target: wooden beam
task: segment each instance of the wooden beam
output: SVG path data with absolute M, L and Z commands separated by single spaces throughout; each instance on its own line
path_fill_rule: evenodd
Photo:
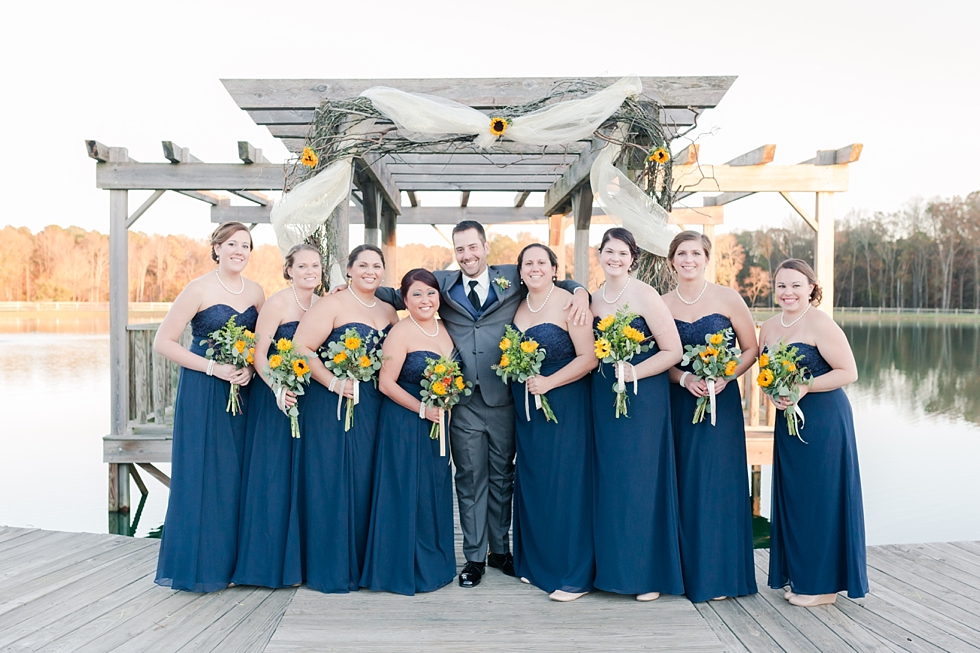
M 501 173 L 498 169 L 497 173 L 472 173 L 442 174 L 435 171 L 428 174 L 404 174 L 392 175 L 393 180 L 401 187 L 407 188 L 416 183 L 434 183 L 441 182 L 465 184 L 478 182 L 483 183 L 505 184 L 512 183 L 536 182 L 550 185 L 560 178 L 558 173 L 548 174 L 513 174 Z
M 753 150 L 728 161 L 725 165 L 736 166 L 741 166 L 762 165 L 770 163 L 774 160 L 776 146 L 773 144 L 767 144 Z M 740 192 L 738 193 L 725 193 L 712 197 L 705 197 L 703 202 L 704 206 L 720 206 L 754 194 L 750 192 Z
M 827 165 L 842 165 L 852 163 L 858 161 L 863 150 L 863 144 L 856 143 L 834 150 L 821 150 L 817 152 L 817 156 L 802 162 L 802 164 Z
M 471 191 L 462 191 L 460 199 L 460 207 L 463 208 L 467 207 L 469 199 L 470 199 Z
M 789 193 L 781 192 L 780 194 L 806 223 L 814 231 L 820 231 L 817 223 L 811 215 L 800 205 L 796 201 Z
M 414 191 L 407 191 L 407 196 L 409 200 L 411 207 L 419 207 L 419 202 L 416 195 Z
M 279 164 L 257 164 L 189 163 L 178 165 L 163 163 L 108 162 L 96 164 L 96 187 L 108 190 L 197 190 L 201 189 L 218 190 L 282 190 L 284 181 L 283 165 Z
M 272 206 L 232 205 L 227 200 L 211 208 L 210 221 L 215 224 L 231 221 L 241 222 L 245 224 L 270 224 Z M 363 224 L 363 212 L 361 207 L 356 205 L 349 206 L 349 216 L 350 224 Z M 424 221 L 420 224 L 428 224 L 428 221 Z
M 207 191 L 200 191 L 178 190 L 175 192 L 197 200 L 205 202 L 213 206 L 217 206 L 226 197 Z
M 546 190 L 544 201 L 544 215 L 566 212 L 573 192 L 588 181 L 592 165 L 601 150 L 607 145 L 606 141 L 596 138 L 591 142 L 591 147 L 578 158 L 551 187 Z
M 144 497 L 148 494 L 148 490 L 141 477 L 135 464 L 131 463 L 128 463 L 128 468 L 132 479 L 136 484 L 141 493 Z
M 591 185 L 583 184 L 573 193 L 572 202 L 575 229 L 574 244 L 574 279 L 584 286 L 588 286 L 589 276 L 589 238 L 593 207 L 593 194 Z
M 816 192 L 816 200 L 815 215 L 817 226 L 814 257 L 815 263 L 815 271 L 823 291 L 823 298 L 818 308 L 832 317 L 834 304 L 834 267 L 835 233 L 834 194 L 830 192 Z
M 514 203 L 514 207 L 517 208 L 523 207 L 530 194 L 530 191 L 523 191 L 515 195 Z
M 390 163 L 386 166 L 397 184 L 405 178 L 417 178 L 424 175 L 437 179 L 449 178 L 459 176 L 471 176 L 475 175 L 501 177 L 506 176 L 524 176 L 539 175 L 553 181 L 563 174 L 568 166 L 564 164 L 551 164 L 496 165 L 490 162 L 486 162 L 482 165 L 474 164 L 453 164 L 427 165 Z M 571 163 L 574 159 L 570 156 L 565 163 Z
M 150 197 L 145 200 L 141 206 L 129 216 L 126 222 L 126 228 L 128 229 L 167 191 L 161 190 L 157 190 L 152 193 Z
M 380 225 L 382 208 L 384 204 L 381 197 L 381 193 L 374 183 L 368 181 L 362 187 L 363 200 L 362 205 L 363 210 L 364 240 L 365 243 L 372 244 L 380 247 L 381 241 Z
M 363 156 L 354 160 L 355 174 L 369 176 L 374 182 L 382 194 L 385 202 L 392 208 L 396 215 L 400 213 L 401 203 L 401 196 L 399 188 L 394 180 L 381 156 L 374 153 L 367 153 Z
M 463 181 L 458 180 L 432 181 L 399 182 L 403 190 L 424 191 L 484 191 L 513 192 L 526 190 L 533 191 L 545 191 L 553 185 L 547 181 L 543 182 L 536 178 L 515 180 L 505 178 L 499 181 L 489 181 L 485 179 L 478 179 Z
M 256 148 L 246 141 L 238 141 L 238 155 L 244 164 L 263 163 L 268 163 L 268 160 L 263 156 L 261 148 Z
M 241 109 L 247 110 L 317 108 L 324 100 L 354 98 L 372 86 L 388 86 L 407 92 L 434 95 L 479 108 L 506 107 L 540 99 L 551 91 L 555 84 L 566 80 L 560 78 L 529 77 L 523 78 L 396 79 L 223 79 L 222 83 Z M 664 107 L 715 107 L 735 81 L 736 77 L 679 76 L 675 77 L 641 77 L 643 96 L 655 101 Z M 587 80 L 605 87 L 617 82 L 620 77 L 592 77 Z
M 103 163 L 107 162 L 109 159 L 109 148 L 98 141 L 92 140 L 87 140 L 85 141 L 87 152 L 89 157 Z
M 814 165 L 714 166 L 701 164 L 696 166 L 674 166 L 673 171 L 673 185 L 675 189 L 692 192 L 845 192 L 848 188 L 848 169 L 846 165 L 818 166 Z
M 561 153 L 529 154 L 491 153 L 478 154 L 473 152 L 445 153 L 410 152 L 410 153 L 387 154 L 383 159 L 390 168 L 397 166 L 401 169 L 407 166 L 424 168 L 430 166 L 464 166 L 468 165 L 508 167 L 537 166 L 549 165 L 555 167 L 569 165 L 578 158 L 578 152 Z
M 396 287 L 400 280 L 397 275 L 397 237 L 396 233 L 399 216 L 393 212 L 390 206 L 386 205 L 382 209 L 381 214 L 380 235 L 382 252 L 385 259 L 385 283 L 390 286 Z
M 170 478 L 163 472 L 157 468 L 151 463 L 140 462 L 135 464 L 142 468 L 168 488 L 170 487 Z
M 723 224 L 724 220 L 724 211 L 723 207 L 679 207 L 675 206 L 669 214 L 669 224 L 680 225 L 716 225 Z
M 699 144 L 693 143 L 687 146 L 679 153 L 673 157 L 673 165 L 692 165 L 698 162 L 699 148 Z
M 555 155 L 579 153 L 589 148 L 589 143 L 585 141 L 579 141 L 559 146 L 538 146 L 528 145 L 511 141 L 497 141 L 486 151 L 469 142 L 457 143 L 431 143 L 416 145 L 415 153 L 447 154 L 452 153 L 486 155 L 506 154 L 530 157 L 546 155 Z M 278 137 L 281 141 L 291 152 L 298 153 L 302 151 L 306 143 L 305 136 L 297 137 Z M 270 132 L 274 132 L 276 128 L 270 128 Z
M 558 279 L 566 279 L 567 267 L 565 247 L 565 228 L 564 215 L 560 214 L 553 214 L 548 216 L 549 234 L 548 245 L 555 253 L 558 260 L 558 264 L 556 272 Z

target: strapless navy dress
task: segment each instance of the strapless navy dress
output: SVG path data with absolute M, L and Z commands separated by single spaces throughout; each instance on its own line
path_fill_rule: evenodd
M 593 412 L 596 456 L 596 506 L 595 510 L 596 588 L 622 594 L 639 594 L 654 592 L 679 595 L 684 593 L 679 543 L 677 482 L 667 372 L 639 380 L 637 396 L 633 394 L 632 383 L 627 384 L 629 417 L 615 418 L 614 365 L 600 363 L 600 367 L 592 375 Z M 659 352 L 655 344 L 652 350 L 635 356 L 630 363 L 637 365 Z M 631 325 L 649 337 L 651 332 L 645 320 L 638 316 Z
M 699 425 L 692 422 L 697 400 L 687 389 L 675 384 L 671 386 L 672 416 L 676 455 L 680 520 L 681 559 L 686 593 L 691 602 L 700 602 L 723 596 L 741 596 L 757 592 L 754 563 L 751 503 L 748 481 L 744 421 L 738 383 L 732 379 L 716 397 L 716 425 L 712 426 L 709 413 Z M 732 327 L 730 319 L 714 312 L 693 322 L 675 321 L 683 346 L 705 344 L 705 335 Z
M 439 441 L 429 438 L 431 423 L 385 396 L 381 406 L 367 552 L 360 586 L 374 590 L 409 595 L 436 590 L 453 581 L 456 572 L 451 468 L 448 457 L 440 456 Z M 421 389 L 420 382 L 428 358 L 438 359 L 439 355 L 429 351 L 414 351 L 407 354 L 397 381 L 400 387 L 419 399 Z
M 534 409 L 533 396 L 529 394 L 531 422 L 526 417 L 523 383 L 511 382 L 516 418 L 516 462 L 514 488 L 514 561 L 516 574 L 546 592 L 561 590 L 574 593 L 592 591 L 595 578 L 595 551 L 593 536 L 594 437 L 591 418 L 591 392 L 589 376 L 549 391 L 547 397 L 558 423 L 546 421 L 543 411 Z M 577 355 L 568 332 L 555 324 L 545 323 L 530 327 L 524 335 L 537 341 L 547 352 L 541 370 L 542 375 L 552 375 L 570 362 Z
M 359 383 L 359 402 L 355 407 L 352 429 L 345 432 L 346 400 L 342 400 L 340 418 L 337 418 L 338 395 L 314 380 L 308 388 L 304 408 L 300 413 L 302 464 L 300 488 L 301 539 L 305 584 L 312 589 L 329 593 L 344 593 L 358 590 L 364 559 L 369 521 L 375 452 L 382 396 L 373 381 Z M 363 339 L 373 336 L 376 330 L 364 323 L 348 323 L 333 329 L 324 345 L 339 340 L 348 328 L 354 327 Z
M 788 433 L 783 411 L 778 411 L 775 428 L 772 481 L 771 540 L 769 572 L 769 587 L 779 589 L 789 585 L 794 593 L 809 595 L 830 594 L 846 590 L 850 598 L 864 597 L 869 589 L 866 564 L 866 545 L 862 494 L 852 410 L 844 390 L 839 388 L 828 392 L 807 393 L 798 403 L 805 416 L 805 426 L 799 432 L 806 444 Z M 805 357 L 803 364 L 815 378 L 832 370 L 814 345 L 792 342 Z
M 241 388 L 243 414 L 233 415 L 226 410 L 230 384 L 206 373 L 181 368 L 175 402 L 170 492 L 155 581 L 158 585 L 196 592 L 209 592 L 225 588 L 231 582 L 236 563 L 238 536 L 239 506 L 250 384 Z M 193 340 L 190 351 L 203 356 L 208 346 L 198 344 L 212 332 L 224 326 L 230 317 L 237 315 L 236 324 L 254 330 L 257 317 L 257 310 L 253 306 L 240 313 L 228 305 L 217 304 L 200 311 L 191 320 Z
M 289 418 L 277 406 L 274 394 L 267 384 L 256 377 L 250 395 L 245 444 L 245 462 L 243 466 L 238 556 L 233 582 L 238 585 L 254 585 L 274 588 L 291 586 L 302 582 L 298 497 L 298 489 L 300 465 L 300 442 L 291 436 Z M 272 356 L 276 351 L 275 343 L 281 338 L 292 339 L 298 324 L 297 320 L 279 325 L 267 355 Z M 299 412 L 303 412 L 306 400 L 305 395 L 298 397 Z

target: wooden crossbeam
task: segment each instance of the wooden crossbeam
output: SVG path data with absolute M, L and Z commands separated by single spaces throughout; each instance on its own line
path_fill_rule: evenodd
M 739 156 L 727 162 L 726 165 L 738 166 L 763 165 L 770 163 L 774 160 L 776 146 L 773 144 L 767 144 Z M 742 192 L 740 193 L 725 193 L 712 197 L 705 197 L 703 201 L 704 206 L 720 206 L 754 194 L 750 192 Z
M 801 163 L 807 164 L 824 165 L 839 165 L 852 163 L 858 161 L 863 150 L 863 144 L 855 143 L 843 147 L 836 150 L 819 150 L 816 156 Z
M 811 215 L 787 192 L 781 192 L 780 194 L 815 233 L 820 230 L 817 223 Z
M 691 192 L 813 192 L 817 191 L 843 192 L 848 189 L 848 167 L 843 165 L 826 166 L 804 165 L 730 166 L 726 165 L 714 166 L 702 164 L 698 166 L 674 166 L 673 171 L 673 184 L 676 189 Z
M 400 214 L 401 208 L 401 192 L 397 184 L 382 157 L 374 153 L 368 152 L 364 156 L 354 160 L 355 171 L 356 175 L 366 174 L 379 189 L 385 202 L 396 215 Z
M 420 205 L 417 197 L 414 191 L 407 191 L 407 196 L 409 200 L 411 207 L 417 207 Z
M 129 216 L 126 222 L 126 229 L 130 228 L 165 192 L 164 190 L 157 190 L 152 193 L 150 197 L 145 200 L 141 206 Z
M 494 153 L 495 154 L 459 153 L 421 153 L 411 152 L 386 155 L 384 160 L 390 168 L 398 167 L 427 168 L 451 165 L 456 166 L 493 166 L 514 168 L 527 166 L 536 167 L 545 165 L 554 166 L 567 166 L 578 158 L 578 153 L 556 153 L 527 155 Z
M 547 180 L 543 182 L 536 178 L 532 180 L 510 180 L 506 179 L 499 182 L 490 182 L 486 180 L 458 181 L 440 181 L 434 180 L 403 183 L 402 187 L 406 190 L 421 191 L 493 191 L 497 192 L 536 191 L 545 191 L 552 186 Z
M 687 146 L 679 153 L 673 157 L 673 165 L 691 165 L 697 163 L 699 152 L 699 145 L 692 143 Z
M 462 191 L 460 199 L 460 208 L 466 208 L 470 199 L 471 191 Z
M 109 148 L 98 141 L 92 140 L 85 140 L 88 156 L 100 162 L 104 163 L 109 161 Z
M 424 153 L 443 154 L 447 153 L 474 154 L 491 157 L 497 154 L 515 154 L 530 157 L 547 154 L 579 153 L 589 148 L 589 142 L 579 141 L 560 146 L 533 146 L 504 140 L 496 142 L 490 149 L 485 151 L 469 142 L 461 143 L 432 143 L 417 147 L 415 153 Z M 296 153 L 302 152 L 305 145 L 305 138 L 279 138 L 289 151 Z
M 561 176 L 573 159 L 569 158 L 566 164 L 547 164 L 496 165 L 492 163 L 459 165 L 455 164 L 429 165 L 388 163 L 387 168 L 396 181 L 402 176 L 407 175 L 413 176 L 424 175 L 436 179 L 461 175 L 466 176 L 479 175 L 508 176 L 546 175 L 557 178 Z
M 238 141 L 238 154 L 243 163 L 247 164 L 260 163 L 268 163 L 268 160 L 263 156 L 261 148 L 256 148 L 246 141 Z
M 129 161 L 100 163 L 96 164 L 96 187 L 109 190 L 196 190 L 200 189 L 223 190 L 282 190 L 284 181 L 282 164 L 263 164 L 186 163 L 177 165 L 167 163 L 140 163 Z
M 589 148 L 574 162 L 570 165 L 561 177 L 550 187 L 546 191 L 544 201 L 544 215 L 567 212 L 571 201 L 572 194 L 582 185 L 588 181 L 591 168 L 601 149 L 607 145 L 606 141 L 596 138 L 592 142 Z
M 523 207 L 530 194 L 530 191 L 522 191 L 524 192 L 517 193 L 514 200 L 514 207 L 517 208 Z
M 199 158 L 191 154 L 189 148 L 183 148 L 170 141 L 162 141 L 164 156 L 172 164 L 203 163 Z M 261 193 L 244 190 L 228 190 L 232 193 L 262 206 L 268 206 L 272 204 L 272 199 Z M 188 192 L 184 191 L 177 191 L 182 194 L 214 205 L 223 198 L 204 191 Z M 265 160 L 261 155 L 261 149 L 255 155 L 254 147 L 251 153 L 246 148 L 246 154 Z M 241 157 L 243 144 L 248 148 L 252 147 L 246 142 L 239 142 L 239 153 Z

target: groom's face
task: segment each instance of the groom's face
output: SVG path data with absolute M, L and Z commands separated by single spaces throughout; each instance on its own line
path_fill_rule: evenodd
M 489 248 L 488 243 L 483 240 L 477 230 L 472 229 L 454 233 L 453 238 L 456 259 L 462 271 L 469 277 L 475 277 L 482 273 L 486 265 Z

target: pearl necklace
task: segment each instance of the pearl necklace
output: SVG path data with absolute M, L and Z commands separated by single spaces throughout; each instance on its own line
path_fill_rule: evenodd
M 806 314 L 809 309 L 812 305 L 808 303 L 807 306 L 799 316 L 788 324 L 784 323 L 784 317 L 785 313 L 781 311 L 780 317 L 780 321 L 781 325 L 785 328 L 791 327 L 801 320 Z
M 605 291 L 606 286 L 605 282 L 603 285 L 601 294 L 604 301 L 609 304 L 616 304 L 623 294 L 628 286 L 631 279 L 631 277 L 627 275 L 627 280 L 623 287 L 615 298 L 611 301 L 607 299 Z
M 216 269 L 215 272 L 216 277 L 218 280 L 220 285 L 228 292 L 234 295 L 240 295 L 244 292 L 245 288 L 245 282 L 244 277 L 239 277 L 241 278 L 242 286 L 241 290 L 236 292 L 228 288 L 223 282 L 220 277 L 218 269 Z
M 439 322 L 437 320 L 435 321 L 436 327 L 435 333 L 431 334 L 425 331 L 423 328 L 415 319 L 410 313 L 409 315 L 410 319 L 421 332 L 426 336 L 430 338 L 434 338 L 438 336 L 440 332 Z
M 528 308 L 530 312 L 534 313 L 538 313 L 544 308 L 553 292 L 555 288 L 555 284 L 553 283 L 551 288 L 548 293 L 544 301 L 538 309 L 533 309 L 530 304 L 530 293 L 526 297 L 526 303 Z
M 675 290 L 678 297 L 684 304 L 689 305 L 693 305 L 698 302 L 703 295 L 707 287 L 708 283 L 705 279 L 704 285 L 696 298 L 692 301 L 688 301 L 684 299 L 679 290 L 679 285 Z
M 294 284 L 291 285 L 291 286 L 295 301 L 303 311 L 304 313 L 308 311 L 308 308 L 303 306 L 300 301 Z M 313 298 L 311 295 L 310 304 L 310 308 L 312 308 Z
M 363 301 L 359 298 L 354 290 L 350 285 L 348 288 L 354 298 L 363 306 L 370 309 L 376 307 L 377 303 L 377 297 L 372 304 L 368 304 Z

